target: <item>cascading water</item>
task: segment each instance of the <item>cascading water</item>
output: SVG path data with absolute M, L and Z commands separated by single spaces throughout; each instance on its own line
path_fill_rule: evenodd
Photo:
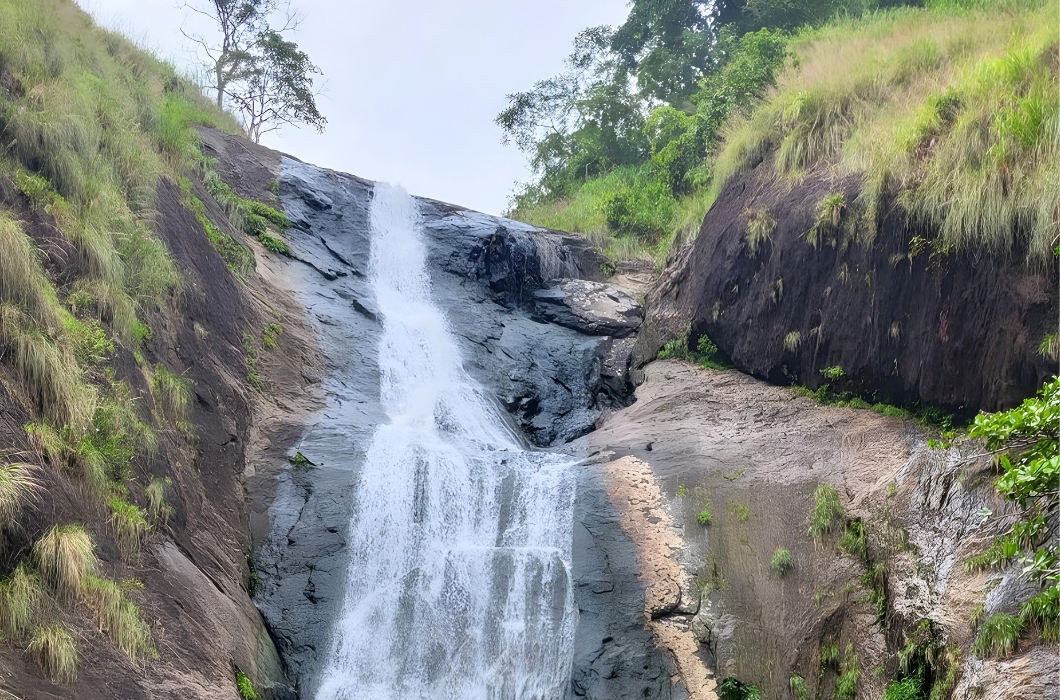
M 553 454 L 526 451 L 462 367 L 459 351 L 441 310 L 433 305 L 416 201 L 401 189 L 377 184 L 371 206 L 372 242 L 369 273 L 384 322 L 380 350 L 381 396 L 389 421 L 373 435 L 359 480 L 348 540 L 350 559 L 344 603 L 330 656 L 323 671 L 316 700 L 562 700 L 569 685 L 576 614 L 570 575 L 574 481 L 570 461 Z

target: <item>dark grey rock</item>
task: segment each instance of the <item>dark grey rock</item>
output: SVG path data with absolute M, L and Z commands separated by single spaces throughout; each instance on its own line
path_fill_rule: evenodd
M 630 295 L 608 284 L 578 279 L 561 279 L 555 281 L 554 286 L 535 292 L 537 303 L 537 315 L 544 320 L 592 335 L 605 335 L 622 338 L 634 333 L 643 321 L 643 311 L 640 304 Z

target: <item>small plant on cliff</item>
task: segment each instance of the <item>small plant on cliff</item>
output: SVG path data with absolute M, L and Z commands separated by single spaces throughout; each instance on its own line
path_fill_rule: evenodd
M 797 351 L 801 344 L 802 338 L 800 331 L 790 331 L 785 337 L 783 341 L 783 346 L 786 351 L 793 353 Z
M 883 700 L 923 700 L 924 696 L 923 689 L 923 678 L 919 675 L 914 675 L 888 684 L 884 692 Z
M 150 630 L 141 615 L 140 609 L 128 597 L 129 591 L 143 587 L 139 581 L 130 580 L 124 581 L 120 584 L 102 576 L 87 575 L 83 583 L 82 598 L 86 604 L 95 614 L 101 630 L 134 661 L 144 657 L 154 658 L 158 655 L 152 643 Z
M 997 613 L 990 618 L 983 625 L 973 645 L 973 653 L 981 657 L 1001 658 L 1009 655 L 1014 652 L 1024 625 L 1020 618 L 1002 613 Z
M 85 577 L 98 569 L 98 561 L 94 552 L 94 545 L 89 534 L 80 525 L 56 525 L 49 529 L 33 546 L 33 558 L 44 580 L 57 594 L 61 598 L 70 600 L 79 595 Z
M 38 664 L 51 681 L 57 683 L 68 683 L 74 681 L 77 675 L 78 655 L 73 635 L 65 626 L 55 624 L 40 628 L 33 636 L 27 648 L 30 655 Z
M 140 546 L 150 528 L 149 524 L 142 510 L 137 506 L 127 502 L 115 495 L 108 500 L 108 506 L 111 512 L 110 520 L 115 541 L 123 556 L 130 557 L 139 552 Z
M 254 336 L 245 332 L 242 337 L 247 367 L 247 380 L 249 384 L 255 388 L 262 388 L 264 384 L 257 372 L 257 354 Z
M 26 464 L 0 464 L 0 523 L 5 523 L 14 520 L 26 505 L 36 500 L 41 488 L 35 472 L 35 468 Z
M 23 640 L 31 633 L 39 610 L 44 599 L 44 594 L 38 578 L 24 562 L 18 565 L 10 575 L 0 582 L 0 633 L 6 640 Z
M 792 674 L 789 680 L 789 686 L 796 700 L 809 700 L 810 694 L 805 681 L 803 677 L 796 674 Z
M 752 685 L 748 685 L 732 677 L 726 677 L 718 686 L 717 693 L 720 700 L 761 700 L 761 694 L 758 688 Z
M 743 523 L 747 522 L 749 515 L 749 505 L 744 503 L 734 503 L 730 509 L 731 513 L 736 516 L 739 522 Z
M 283 333 L 283 328 L 279 324 L 273 323 L 269 323 L 264 326 L 262 337 L 262 344 L 265 349 L 274 349 L 277 345 L 277 339 L 279 335 Z
M 987 552 L 968 560 L 965 565 L 971 570 L 1003 565 L 1019 559 L 1025 573 L 1041 586 L 1041 591 L 1021 604 L 1019 611 L 1019 622 L 1033 624 L 1048 643 L 1060 640 L 1060 556 L 1055 545 L 1055 514 L 1060 505 L 1060 377 L 1046 384 L 1035 397 L 1025 400 L 1021 406 L 1002 412 L 978 415 L 968 432 L 971 437 L 981 439 L 988 450 L 997 455 L 996 462 L 1001 474 L 995 485 L 998 491 L 1013 508 L 1015 519 L 1010 513 L 996 519 L 1001 528 Z M 977 648 L 996 650 L 990 640 L 1004 639 L 1015 627 L 1008 618 L 995 616 L 993 629 L 983 638 L 985 646 L 977 643 Z M 991 517 L 992 513 L 984 510 L 984 515 Z
M 826 483 L 822 483 L 814 490 L 814 506 L 810 516 L 810 524 L 808 532 L 817 542 L 821 541 L 826 534 L 830 533 L 833 529 L 844 518 L 844 511 L 835 487 Z
M 242 700 L 258 700 L 260 697 L 250 680 L 242 670 L 237 667 L 235 671 L 235 678 L 237 690 Z
M 856 696 L 858 683 L 860 676 L 860 671 L 857 654 L 853 650 L 852 644 L 848 644 L 843 655 L 840 675 L 836 678 L 835 691 L 832 700 L 852 700 Z
M 158 402 L 162 408 L 164 414 L 175 421 L 185 421 L 187 417 L 187 409 L 191 399 L 190 380 L 172 373 L 162 364 L 155 365 L 151 383 L 152 389 Z
M 866 536 L 862 522 L 857 519 L 848 522 L 844 533 L 837 543 L 837 547 L 842 551 L 853 556 L 862 561 L 868 562 L 868 553 Z
M 151 479 L 144 490 L 148 503 L 147 511 L 152 521 L 163 527 L 167 525 L 174 512 L 173 508 L 168 502 L 165 496 L 166 490 L 172 485 L 172 481 L 169 477 L 161 478 L 156 477 Z
M 712 514 L 707 510 L 702 510 L 697 514 L 696 518 L 699 525 L 706 527 L 712 525 Z
M 744 213 L 748 220 L 745 232 L 745 240 L 747 244 L 749 255 L 753 257 L 757 256 L 764 243 L 770 241 L 778 223 L 767 209 L 760 209 L 756 211 L 746 210 Z
M 783 578 L 794 569 L 794 563 L 792 555 L 789 550 L 782 548 L 777 548 L 774 553 L 771 559 L 770 566 L 771 569 L 778 577 Z

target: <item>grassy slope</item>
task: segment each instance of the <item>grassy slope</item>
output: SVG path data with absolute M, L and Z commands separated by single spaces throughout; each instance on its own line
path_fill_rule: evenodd
M 636 179 L 629 171 L 591 180 L 570 200 L 512 212 L 515 219 L 585 234 L 613 257 L 653 257 L 661 264 L 674 241 L 687 242 L 698 233 L 699 223 L 726 179 L 760 157 L 776 152 L 778 177 L 794 181 L 809 169 L 826 167 L 863 174 L 865 185 L 860 201 L 844 204 L 861 214 L 855 234 L 866 244 L 874 238 L 877 207 L 894 198 L 938 251 L 968 246 L 991 251 L 1019 248 L 1041 262 L 1056 244 L 1059 150 L 1057 144 L 1057 4 L 1038 0 L 1008 0 L 983 10 L 903 8 L 800 32 L 791 40 L 796 62 L 751 112 L 730 121 L 723 144 L 710 159 L 715 179 L 658 215 L 666 221 L 666 235 L 654 246 L 613 235 L 607 228 L 604 208 L 608 195 Z
M 145 467 L 159 447 L 160 434 L 181 435 L 190 445 L 194 439 L 178 408 L 188 397 L 188 381 L 144 360 L 139 348 L 152 331 L 140 321 L 149 312 L 179 316 L 182 279 L 167 250 L 152 229 L 153 201 L 160 176 L 183 179 L 189 164 L 199 156 L 198 138 L 190 124 L 201 121 L 236 133 L 240 128 L 231 116 L 218 111 L 176 70 L 120 36 L 96 27 L 89 16 L 67 0 L 0 0 L 0 137 L 6 148 L 0 151 L 0 357 L 11 363 L 35 418 L 25 429 L 40 458 L 80 482 L 85 513 L 104 512 L 109 524 L 93 536 L 113 539 L 124 557 L 134 557 L 144 535 L 169 510 Z M 60 682 L 76 677 L 76 644 L 55 610 L 89 616 L 132 660 L 155 654 L 151 633 L 128 594 L 136 585 L 108 580 L 84 526 L 71 524 L 43 535 L 30 550 L 16 548 L 9 537 L 0 542 L 0 639 L 26 647 L 47 675 Z M 18 453 L 0 449 L 0 512 L 12 520 L 37 501 L 43 479 L 39 469 L 10 463 Z M 157 411 L 149 415 L 129 385 L 152 386 Z

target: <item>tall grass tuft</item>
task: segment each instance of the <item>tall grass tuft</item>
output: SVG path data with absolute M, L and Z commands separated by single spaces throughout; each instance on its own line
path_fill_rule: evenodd
M 150 629 L 142 617 L 139 607 L 128 598 L 127 589 L 139 586 L 138 582 L 131 581 L 120 585 L 109 579 L 91 574 L 85 579 L 82 591 L 84 601 L 95 613 L 101 628 L 112 640 L 121 649 L 133 660 L 148 657 L 152 658 L 158 655 L 153 645 Z
M 94 544 L 90 535 L 80 525 L 54 525 L 33 545 L 33 558 L 45 582 L 63 599 L 72 600 L 80 593 L 84 580 L 98 570 L 98 561 L 94 552 Z
M 808 532 L 816 541 L 822 540 L 825 535 L 831 532 L 834 528 L 844 518 L 844 511 L 835 487 L 826 483 L 821 483 L 814 491 L 814 506 L 810 516 L 810 524 Z
M 31 634 L 44 599 L 44 593 L 38 578 L 23 561 L 14 569 L 11 574 L 0 582 L 0 633 L 8 640 L 22 641 Z
M 185 421 L 187 417 L 187 410 L 191 399 L 190 380 L 171 373 L 163 364 L 157 364 L 154 368 L 151 383 L 156 399 L 159 403 L 165 415 L 175 421 Z
M 39 628 L 30 641 L 27 650 L 48 677 L 55 683 L 69 683 L 76 680 L 78 663 L 77 647 L 72 632 L 63 625 L 54 624 Z
M 131 557 L 138 553 L 141 545 L 149 530 L 150 526 L 141 509 L 117 496 L 108 499 L 108 507 L 111 512 L 110 521 L 115 541 L 123 556 Z
M 170 477 L 160 478 L 155 477 L 151 479 L 145 488 L 145 493 L 148 503 L 147 511 L 152 521 L 160 526 L 165 527 L 175 511 L 166 498 L 166 491 L 172 484 Z
M 0 464 L 0 522 L 9 522 L 17 516 L 25 506 L 38 498 L 41 487 L 35 473 L 37 469 L 30 465 L 18 463 L 14 464 Z
M 985 657 L 1001 658 L 1010 655 L 1015 651 L 1019 638 L 1023 631 L 1023 622 L 1017 617 L 1001 613 L 997 613 L 990 617 L 983 625 L 973 645 L 972 652 L 978 656 Z

